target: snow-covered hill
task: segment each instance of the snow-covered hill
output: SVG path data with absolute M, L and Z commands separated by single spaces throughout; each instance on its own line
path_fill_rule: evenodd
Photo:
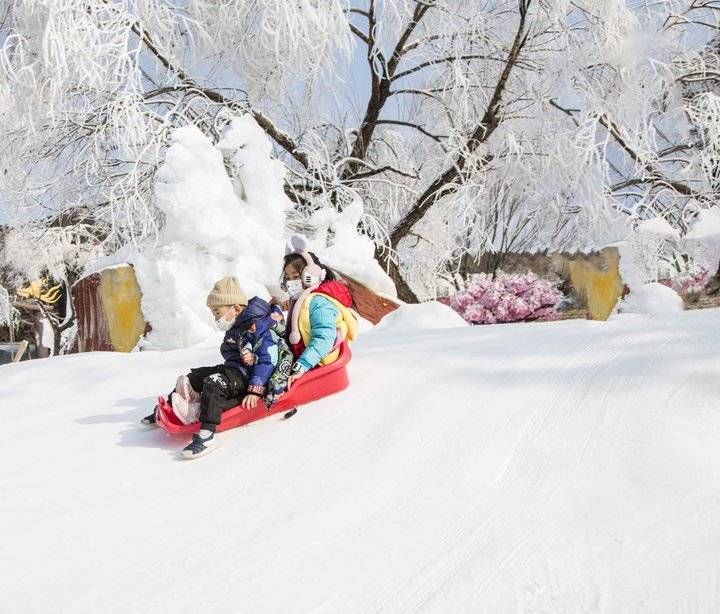
M 165 353 L 89 354 L 0 367 L 1 407 L 5 436 L 0 446 L 0 611 L 29 613 L 164 612 L 707 612 L 720 610 L 720 311 L 712 310 L 653 320 L 628 315 L 606 323 L 580 321 L 403 332 L 400 326 L 385 326 L 365 334 L 355 345 L 350 390 L 304 408 L 288 422 L 273 418 L 222 434 L 222 448 L 200 461 L 179 461 L 176 454 L 185 441 L 138 425 L 158 394 L 167 391 L 179 371 L 218 359 L 213 344 Z

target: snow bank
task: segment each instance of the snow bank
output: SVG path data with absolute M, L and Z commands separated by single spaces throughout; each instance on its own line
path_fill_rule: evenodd
M 720 207 L 714 206 L 700 211 L 697 220 L 693 225 L 690 231 L 686 234 L 685 239 L 690 240 L 705 240 L 710 239 L 720 241 Z
M 623 313 L 636 313 L 653 316 L 676 314 L 684 310 L 684 302 L 676 291 L 655 281 L 648 281 L 648 267 L 643 265 L 642 261 L 645 254 L 635 245 L 629 242 L 621 242 L 614 245 L 618 248 L 620 258 L 619 267 L 622 280 L 629 287 L 629 295 L 618 304 L 618 310 Z M 653 263 L 657 258 L 653 257 Z
M 664 218 L 657 217 L 651 219 L 645 220 L 639 223 L 638 230 L 642 233 L 660 238 L 676 240 L 679 239 L 679 232 L 668 223 Z
M 179 351 L 81 354 L 0 367 L 4 428 L 10 435 L 0 448 L 2 612 L 40 613 L 215 612 L 227 613 L 518 612 L 720 612 L 717 578 L 720 574 L 720 335 L 720 310 L 703 310 L 655 320 L 624 316 L 606 323 L 580 321 L 458 328 L 412 338 L 390 331 L 362 335 L 354 345 L 350 389 L 307 406 L 288 422 L 273 418 L 220 434 L 220 450 L 198 461 L 176 461 L 179 449 L 188 441 L 139 426 L 158 393 L 168 391 L 181 371 L 220 360 L 216 344 Z
M 168 349 L 189 346 L 207 337 L 213 330 L 212 319 L 205 305 L 207 294 L 218 279 L 230 275 L 237 276 L 247 296 L 270 298 L 265 286 L 277 282 L 283 255 L 284 214 L 290 204 L 283 190 L 283 165 L 270 157 L 271 146 L 265 134 L 249 115 L 232 120 L 217 147 L 193 125 L 174 130 L 164 163 L 158 172 L 155 190 L 156 204 L 166 217 L 156 245 L 143 245 L 139 250 L 125 250 L 115 256 L 133 264 L 142 292 L 142 311 L 153 330 L 141 343 L 144 349 Z M 223 155 L 234 172 L 232 181 L 226 171 Z
M 700 211 L 696 221 L 684 238 L 684 245 L 688 253 L 693 257 L 694 261 L 712 271 L 716 270 L 720 256 L 720 207 L 714 206 Z
M 393 333 L 401 336 L 406 333 L 416 331 L 456 328 L 470 325 L 451 307 L 435 301 L 430 301 L 425 303 L 415 304 L 405 304 L 383 317 L 381 321 L 375 326 L 375 330 L 380 330 L 384 333 Z
M 656 282 L 652 282 L 638 287 L 631 288 L 630 293 L 626 298 L 621 301 L 619 308 L 622 313 L 638 313 L 652 316 L 677 314 L 684 310 L 684 302 L 677 292 L 671 288 Z
M 361 334 L 371 331 L 376 326 L 371 322 L 358 314 L 357 318 L 358 324 L 358 333 Z
M 358 228 L 364 212 L 362 203 L 358 198 L 339 212 L 329 207 L 321 209 L 314 214 L 311 221 L 315 230 L 313 239 L 308 241 L 314 251 L 322 261 L 330 267 L 355 279 L 374 291 L 392 298 L 398 296 L 393 282 L 375 259 L 375 244 L 368 238 L 358 233 Z

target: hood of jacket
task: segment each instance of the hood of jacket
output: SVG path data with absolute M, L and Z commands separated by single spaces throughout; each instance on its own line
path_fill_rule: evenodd
M 325 281 L 312 291 L 312 292 L 326 295 L 336 300 L 346 307 L 350 308 L 353 304 L 351 293 L 346 285 L 338 281 Z
M 254 297 L 249 300 L 248 304 L 242 312 L 237 317 L 231 330 L 235 329 L 238 336 L 242 336 L 254 322 L 256 326 L 256 334 L 261 334 L 271 326 L 271 319 L 272 307 L 268 302 L 259 297 Z

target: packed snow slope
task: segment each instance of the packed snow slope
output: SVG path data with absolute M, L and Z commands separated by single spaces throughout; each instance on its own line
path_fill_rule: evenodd
M 167 392 L 179 371 L 218 360 L 217 351 L 210 343 L 187 350 L 117 354 L 86 354 L 0 367 L 4 436 L 0 450 L 0 611 L 30 613 L 337 612 L 720 612 L 720 310 L 710 310 L 652 319 L 627 315 L 606 323 L 582 321 L 405 331 L 402 319 L 366 333 L 355 345 L 349 390 L 306 407 L 287 422 L 275 417 L 221 434 L 222 447 L 203 459 L 181 462 L 176 454 L 186 441 L 138 425 L 159 392 Z

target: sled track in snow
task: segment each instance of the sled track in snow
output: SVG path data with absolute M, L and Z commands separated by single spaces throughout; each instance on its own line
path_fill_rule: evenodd
M 603 612 L 712 611 L 720 608 L 715 579 L 720 572 L 720 394 L 720 310 L 711 310 L 658 321 L 629 316 L 605 323 L 578 321 L 410 332 L 372 331 L 354 344 L 350 389 L 305 407 L 290 421 L 277 416 L 220 434 L 222 446 L 211 455 L 191 463 L 175 460 L 185 440 L 138 426 L 152 399 L 189 366 L 216 361 L 214 346 L 162 353 L 80 355 L 2 368 L 4 404 L 6 424 L 11 436 L 0 449 L 0 489 L 13 494 L 2 502 L 0 578 L 4 579 L 0 609 L 44 613 L 63 600 L 70 612 L 125 611 L 190 612 L 202 607 L 221 612 L 347 612 L 548 611 Z

